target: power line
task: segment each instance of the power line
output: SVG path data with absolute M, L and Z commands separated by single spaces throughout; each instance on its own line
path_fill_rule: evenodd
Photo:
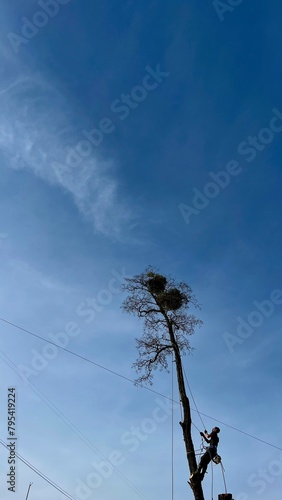
M 113 469 L 122 480 L 129 486 L 141 497 L 146 500 L 148 500 L 136 486 L 127 479 L 125 475 L 119 471 L 115 465 L 83 434 L 47 397 L 35 384 L 28 380 L 27 381 L 22 378 L 20 370 L 17 367 L 13 362 L 4 352 L 0 350 L 0 354 L 4 355 L 8 361 L 2 358 L 2 359 L 18 376 L 24 380 L 24 381 L 37 396 L 59 417 L 74 433 L 81 440 L 93 451 L 101 458 L 105 460 L 110 463 Z
M 167 399 L 171 400 L 171 398 L 162 394 L 131 379 L 102 365 L 99 364 L 88 358 L 63 347 L 41 336 L 19 326 L 0 317 L 0 321 L 10 325 L 24 332 L 56 347 L 74 356 L 95 366 L 119 377 L 137 386 L 145 389 L 149 391 Z
M 29 483 L 29 486 L 27 491 L 26 500 L 27 500 L 29 495 L 30 489 L 33 483 Z
M 272 444 L 253 435 L 239 429 L 235 427 L 220 420 L 210 416 L 203 413 L 200 414 L 203 415 L 203 416 L 215 421 L 232 429 L 240 433 L 252 438 L 269 446 L 277 449 L 281 451 L 282 451 L 282 448 Z
M 47 482 L 54 488 L 58 491 L 63 495 L 71 500 L 77 500 L 69 494 L 55 483 L 55 482 L 50 479 L 44 474 L 36 468 L 30 463 L 20 455 L 16 452 L 15 453 L 15 454 L 19 460 L 32 470 L 43 479 Z M 8 446 L 5 443 L 1 438 L 0 440 L 0 444 L 9 450 Z
M 105 367 L 83 356 L 78 354 L 55 343 L 47 339 L 17 325 L 1 317 L 0 316 L 0 321 L 1 321 L 29 334 L 64 351 L 95 366 L 96 366 L 121 378 L 133 384 L 138 387 L 144 388 L 146 390 L 156 394 L 162 397 L 171 401 L 170 397 L 160 393 L 146 386 L 137 383 L 133 380 L 119 373 Z M 205 417 L 220 423 L 236 431 L 254 439 L 267 445 L 282 451 L 282 448 L 279 447 L 259 438 L 237 428 L 231 425 L 217 419 L 213 417 L 197 411 L 196 409 L 191 409 L 194 411 Z M 174 402 L 178 404 L 178 401 L 172 401 Z
M 189 382 L 184 368 L 183 367 L 184 374 L 186 381 L 187 384 L 191 395 L 191 397 L 195 406 L 195 408 L 197 412 L 203 426 L 203 429 L 205 429 L 205 425 L 202 418 L 197 406 L 196 402 L 193 395 Z

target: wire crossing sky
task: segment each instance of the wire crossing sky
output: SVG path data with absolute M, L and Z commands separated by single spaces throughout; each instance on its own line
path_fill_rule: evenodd
M 196 450 L 201 447 L 202 424 L 221 427 L 219 451 L 223 461 L 227 485 L 235 500 L 279 499 L 282 485 L 281 400 L 281 325 L 282 303 L 281 249 L 281 164 L 282 142 L 281 59 L 281 2 L 213 1 L 124 0 L 26 0 L 14 0 L 0 5 L 1 44 L 0 49 L 0 149 L 1 165 L 0 188 L 0 314 L 1 320 L 0 434 L 4 445 L 0 447 L 0 498 L 10 500 L 7 477 L 10 470 L 8 449 L 9 422 L 15 424 L 16 452 L 76 500 L 159 498 L 190 498 L 189 475 L 179 420 L 181 416 L 179 402 L 171 401 L 171 373 L 155 372 L 153 385 L 141 390 L 133 385 L 136 375 L 132 367 L 137 356 L 135 340 L 142 332 L 142 322 L 123 313 L 121 286 L 127 277 L 141 273 L 149 264 L 191 286 L 202 308 L 195 313 L 204 323 L 190 339 L 193 353 L 182 358 L 193 405 L 193 437 Z M 61 500 L 64 496 L 18 458 L 15 467 L 17 498 L 24 498 L 30 483 L 29 500 Z M 205 498 L 215 497 L 226 489 L 219 465 L 204 478 Z M 10 394 L 15 394 L 15 408 L 12 414 Z
M 92 360 L 81 356 L 79 354 L 66 349 L 59 345 L 49 341 L 34 333 L 28 331 L 17 325 L 11 323 L 0 317 L 0 320 L 13 326 L 25 332 L 57 347 L 65 351 L 74 356 L 79 358 L 83 361 L 88 362 L 101 369 L 109 372 L 113 375 L 120 377 L 136 385 L 136 387 L 141 388 L 156 394 L 164 398 L 169 399 L 174 403 L 178 403 L 175 399 L 155 391 L 149 387 L 141 384 L 136 384 L 134 380 L 131 380 L 119 373 L 115 372 L 104 366 L 99 365 Z M 233 426 L 224 422 L 218 420 L 218 422 L 261 442 L 267 445 L 275 448 L 282 451 L 282 448 L 261 439 L 259 437 L 253 436 L 243 431 L 244 430 L 237 429 Z M 185 380 L 190 393 L 191 399 L 193 401 L 195 408 L 191 408 L 192 411 L 197 412 L 203 428 L 206 427 L 204 423 L 201 415 L 202 415 L 198 408 L 189 383 L 185 370 L 184 369 Z M 25 377 L 25 373 L 21 369 L 17 368 L 5 354 L 1 352 L 8 361 L 10 365 L 14 365 L 15 369 L 12 368 L 18 375 L 30 385 L 31 382 Z M 206 417 L 213 420 L 217 420 L 215 418 L 208 415 L 202 414 Z M 38 394 L 38 389 L 33 383 L 32 386 L 36 388 Z M 46 398 L 48 402 L 48 398 L 44 397 Z M 5 362 L 5 359 L 2 360 Z

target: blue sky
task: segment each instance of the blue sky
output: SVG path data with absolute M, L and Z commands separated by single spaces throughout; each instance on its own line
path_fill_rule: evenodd
M 1 317 L 53 341 L 60 340 L 67 348 L 129 378 L 136 377 L 131 367 L 136 355 L 134 339 L 142 332 L 142 323 L 120 311 L 123 296 L 118 289 L 124 277 L 141 272 L 150 264 L 190 284 L 203 308 L 199 314 L 204 323 L 191 340 L 196 350 L 183 361 L 199 410 L 212 418 L 203 417 L 207 429 L 217 424 L 221 427 L 219 452 L 223 459 L 228 489 L 236 500 L 278 499 L 282 480 L 281 409 L 281 214 L 282 101 L 281 96 L 281 2 L 234 2 L 145 0 L 141 2 L 109 0 L 14 1 L 0 6 L 1 41 L 0 192 Z M 186 482 L 188 474 L 177 406 L 172 412 L 167 400 L 93 365 L 65 353 L 15 328 L 1 321 L 1 440 L 7 441 L 6 411 L 8 387 L 16 387 L 18 452 L 77 500 L 123 498 L 127 500 L 171 497 L 171 430 L 174 423 L 174 496 L 192 498 Z M 19 461 L 17 465 L 17 496 L 23 498 L 31 481 L 30 500 L 58 500 L 64 497 Z M 171 398 L 172 374 L 156 373 L 153 389 Z M 6 481 L 8 452 L 1 448 L 1 499 L 10 499 Z M 214 470 L 214 497 L 225 490 L 219 465 Z M 231 426 L 277 446 L 280 450 L 233 430 Z M 207 499 L 211 490 L 211 470 L 203 483 Z M 117 466 L 113 472 L 101 463 L 110 456 Z M 195 426 L 193 431 L 196 449 L 201 443 Z M 194 424 L 202 430 L 198 414 L 194 412 Z

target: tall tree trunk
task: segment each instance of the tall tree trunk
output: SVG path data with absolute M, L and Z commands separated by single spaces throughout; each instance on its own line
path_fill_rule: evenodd
M 178 345 L 175 340 L 173 329 L 170 323 L 169 328 L 170 338 L 172 343 L 175 356 L 176 367 L 179 391 L 182 404 L 184 417 L 182 422 L 180 424 L 182 428 L 188 463 L 190 474 L 192 474 L 197 468 L 197 464 L 195 452 L 191 434 L 191 427 L 192 421 L 191 416 L 190 403 L 186 393 L 185 384 L 183 374 L 182 363 Z M 191 479 L 189 483 L 193 492 L 195 500 L 204 500 L 204 497 L 201 482 L 198 475 Z

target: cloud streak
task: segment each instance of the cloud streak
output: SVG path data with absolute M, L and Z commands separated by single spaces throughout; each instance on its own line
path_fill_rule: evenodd
M 94 231 L 120 239 L 128 221 L 134 219 L 131 210 L 120 199 L 118 182 L 114 175 L 114 163 L 93 155 L 81 162 L 78 168 L 69 169 L 64 175 L 58 176 L 52 165 L 55 160 L 63 161 L 65 154 L 65 146 L 75 141 L 76 132 L 72 115 L 67 103 L 60 92 L 44 81 L 38 76 L 21 78 L 0 91 L 2 114 L 0 121 L 0 142 L 1 154 L 7 167 L 17 170 L 24 169 L 31 172 L 52 186 L 59 186 L 63 191 L 71 196 L 81 214 L 93 223 Z

